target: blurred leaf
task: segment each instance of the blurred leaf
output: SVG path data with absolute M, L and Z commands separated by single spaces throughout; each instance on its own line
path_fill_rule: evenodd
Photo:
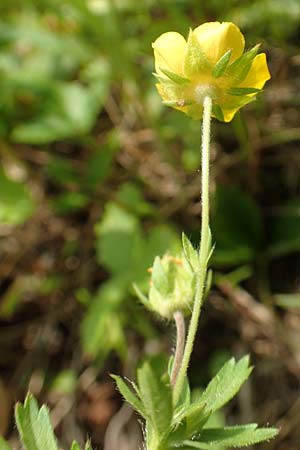
M 101 146 L 97 146 L 92 156 L 88 161 L 86 170 L 85 179 L 86 184 L 93 189 L 104 182 L 110 171 L 116 153 L 119 149 L 119 140 L 117 135 L 114 131 L 109 134 L 107 139 Z
M 212 219 L 212 233 L 216 243 L 216 247 L 213 256 L 213 263 L 233 265 L 252 261 L 256 254 L 260 245 L 262 224 L 259 211 L 253 200 L 239 189 L 232 187 L 218 186 L 214 201 L 214 213 Z
M 47 174 L 55 183 L 63 185 L 67 183 L 77 183 L 79 178 L 77 174 L 71 164 L 66 158 L 58 157 L 52 157 L 49 162 L 47 166 Z
M 0 450 L 12 450 L 11 446 L 6 442 L 4 438 L 0 436 Z
M 11 135 L 12 141 L 33 144 L 45 144 L 57 140 L 87 134 L 93 125 L 107 94 L 108 84 L 108 78 L 100 83 L 93 84 L 89 87 L 84 87 L 75 82 L 71 83 L 56 83 L 53 87 L 53 95 L 46 111 L 42 113 L 35 119 L 16 126 L 13 130 Z
M 21 183 L 14 182 L 7 177 L 0 168 L 0 223 L 12 225 L 19 225 L 23 223 L 32 216 L 35 209 L 35 204 L 26 186 Z
M 113 203 L 109 203 L 106 207 L 102 220 L 96 225 L 95 230 L 97 239 L 96 246 L 98 262 L 103 264 L 114 274 L 128 275 L 132 268 L 136 266 L 136 261 L 140 261 L 143 250 L 143 241 L 140 226 L 136 217 Z
M 275 301 L 276 305 L 286 309 L 295 309 L 300 310 L 300 294 L 296 293 L 294 294 L 278 294 L 274 296 Z
M 288 204 L 281 208 L 282 212 L 270 220 L 268 234 L 268 246 L 264 253 L 264 255 L 270 258 L 280 257 L 300 250 L 300 203 L 298 198 L 289 202 Z
M 55 378 L 52 383 L 51 387 L 51 391 L 54 391 L 62 395 L 70 395 L 74 393 L 77 385 L 77 380 L 76 373 L 71 369 L 68 369 L 61 371 Z
M 141 192 L 139 188 L 134 184 L 130 183 L 123 184 L 118 193 L 117 198 L 118 202 L 122 204 L 121 205 L 126 207 L 137 216 L 146 216 L 154 214 L 154 208 L 148 203 L 144 200 Z
M 94 357 L 98 356 L 101 361 L 113 350 L 116 350 L 119 355 L 123 360 L 127 351 L 127 346 L 124 331 L 125 316 L 120 307 L 126 293 L 126 286 L 122 280 L 112 279 L 102 285 L 92 300 L 81 325 L 81 342 L 84 350 L 89 356 Z
M 142 231 L 140 223 L 136 216 L 128 212 L 114 203 L 108 203 L 102 219 L 95 228 L 97 239 L 96 246 L 98 262 L 104 264 L 107 269 L 113 274 L 119 275 L 128 280 L 128 284 L 134 281 L 138 282 L 147 279 L 147 268 L 152 267 L 153 260 L 156 255 L 162 255 L 168 250 L 172 251 L 178 244 L 178 239 L 174 231 L 166 226 L 160 226 L 154 227 L 149 231 L 149 235 L 145 237 Z
M 54 211 L 58 214 L 67 214 L 78 211 L 83 208 L 87 205 L 89 201 L 89 197 L 84 194 L 80 192 L 67 192 L 55 198 L 53 205 Z

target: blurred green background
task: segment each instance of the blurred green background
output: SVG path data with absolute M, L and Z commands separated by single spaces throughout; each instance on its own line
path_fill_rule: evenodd
M 233 21 L 242 29 L 248 49 L 259 42 L 267 55 L 272 78 L 256 101 L 242 110 L 229 125 L 213 121 L 212 150 L 212 229 L 216 246 L 212 262 L 214 273 L 213 289 L 205 306 L 190 371 L 192 386 L 203 386 L 229 355 L 250 354 L 256 369 L 251 380 L 235 402 L 214 421 L 270 423 L 281 427 L 280 438 L 260 448 L 274 450 L 299 450 L 300 390 L 300 95 L 300 0 L 159 0 L 0 0 L 0 217 L 0 432 L 15 442 L 11 406 L 29 390 L 52 407 L 52 419 L 62 446 L 69 445 L 74 437 L 82 443 L 89 434 L 95 449 L 116 450 L 138 450 L 141 438 L 136 417 L 130 417 L 125 407 L 115 416 L 122 403 L 109 376 L 111 371 L 133 378 L 138 360 L 144 355 L 170 351 L 174 343 L 172 325 L 155 320 L 139 303 L 132 291 L 133 280 L 145 289 L 150 278 L 147 272 L 155 255 L 179 248 L 182 229 L 195 243 L 199 237 L 200 193 L 200 124 L 163 105 L 156 91 L 151 44 L 162 32 L 174 30 L 186 35 L 189 29 L 207 21 Z

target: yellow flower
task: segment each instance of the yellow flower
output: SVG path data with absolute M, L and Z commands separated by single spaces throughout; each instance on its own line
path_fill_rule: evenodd
M 213 103 L 212 116 L 221 121 L 229 122 L 241 107 L 254 100 L 256 95 L 263 87 L 265 83 L 270 77 L 265 53 L 258 54 L 259 45 L 244 53 L 245 40 L 238 27 L 231 22 L 209 22 L 201 25 L 190 32 L 187 40 L 177 32 L 168 32 L 161 35 L 152 45 L 154 49 L 156 76 L 159 82 L 157 88 L 165 104 L 179 110 L 196 119 L 202 118 L 203 100 L 206 95 L 211 96 Z

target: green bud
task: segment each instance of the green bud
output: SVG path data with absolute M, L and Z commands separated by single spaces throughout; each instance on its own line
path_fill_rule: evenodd
M 172 318 L 175 311 L 180 311 L 187 315 L 190 314 L 194 298 L 195 286 L 195 277 L 194 272 L 184 256 L 180 257 L 174 257 L 167 254 L 161 258 L 156 256 L 151 272 L 151 276 L 149 293 L 147 305 L 148 308 L 159 315 L 168 319 Z

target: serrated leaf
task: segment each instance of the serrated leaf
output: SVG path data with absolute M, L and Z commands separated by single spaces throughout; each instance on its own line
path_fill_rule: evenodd
M 162 68 L 160 68 L 161 72 L 165 75 L 172 81 L 177 84 L 182 85 L 189 84 L 190 82 L 190 80 L 175 73 L 169 70 Z
M 141 400 L 137 398 L 137 397 L 128 386 L 121 377 L 115 375 L 111 375 L 112 378 L 116 381 L 117 387 L 120 392 L 126 401 L 131 405 L 133 409 L 139 413 L 142 417 L 147 418 L 147 413 L 145 409 Z
M 44 405 L 39 409 L 36 401 L 32 395 L 28 394 L 23 405 L 20 403 L 17 404 L 15 410 L 15 416 L 18 429 L 24 446 L 26 450 L 58 450 L 56 441 L 50 421 L 49 414 L 47 407 Z
M 198 253 L 196 249 L 193 246 L 188 238 L 185 234 L 186 233 L 182 233 L 182 244 L 185 257 L 191 267 L 195 272 L 199 270 L 199 264 Z
M 252 94 L 255 94 L 261 91 L 261 89 L 254 88 L 248 87 L 232 87 L 226 92 L 229 94 L 235 96 L 240 96 Z
M 249 357 L 245 355 L 239 362 L 235 362 L 234 358 L 230 359 L 221 369 L 213 379 L 211 380 L 206 389 L 201 396 L 199 400 L 202 402 L 206 403 L 208 409 L 213 412 L 220 408 L 235 396 L 249 376 L 253 368 L 249 366 Z
M 227 75 L 234 78 L 235 82 L 234 84 L 238 84 L 242 82 L 246 77 L 251 67 L 253 61 L 258 52 L 260 45 L 258 44 L 250 50 L 242 55 L 227 68 Z
M 138 386 L 141 398 L 148 417 L 155 431 L 160 435 L 165 435 L 169 428 L 172 418 L 172 395 L 170 387 L 166 383 L 162 381 L 158 375 L 153 369 L 147 361 L 138 370 L 137 374 L 138 382 Z
M 211 64 L 207 58 L 200 45 L 197 38 L 191 29 L 189 35 L 187 42 L 185 53 L 184 68 L 184 73 L 189 77 L 194 75 L 202 71 L 205 71 L 211 69 Z
M 229 49 L 218 61 L 214 67 L 212 73 L 213 77 L 217 78 L 221 77 L 224 73 L 227 67 L 230 60 L 230 58 L 232 54 L 232 49 Z
M 210 449 L 212 445 L 236 447 L 240 447 L 252 445 L 272 438 L 278 434 L 278 430 L 273 428 L 257 428 L 257 424 L 246 424 L 248 425 L 243 425 L 221 428 L 209 428 L 202 430 L 198 438 L 194 441 L 186 441 L 183 443 L 195 448 L 205 448 L 204 445 L 207 444 Z M 197 444 L 197 446 L 191 444 L 193 443 Z
M 0 450 L 12 450 L 10 446 L 5 440 L 4 438 L 0 436 Z

